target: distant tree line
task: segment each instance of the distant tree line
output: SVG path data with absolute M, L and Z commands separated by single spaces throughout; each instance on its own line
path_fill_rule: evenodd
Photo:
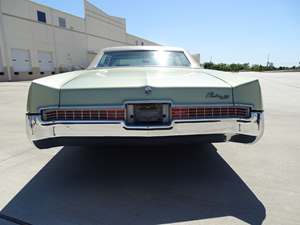
M 239 64 L 234 63 L 232 64 L 226 64 L 224 63 L 216 64 L 212 62 L 208 62 L 204 63 L 204 68 L 208 69 L 212 69 L 217 70 L 234 72 L 245 71 L 259 71 L 257 72 L 266 71 L 286 70 L 293 70 L 300 69 L 300 65 L 299 67 L 294 66 L 292 67 L 286 67 L 282 66 L 276 67 L 272 64 L 274 63 L 269 63 L 268 66 L 258 65 L 259 64 L 250 65 L 249 63 Z

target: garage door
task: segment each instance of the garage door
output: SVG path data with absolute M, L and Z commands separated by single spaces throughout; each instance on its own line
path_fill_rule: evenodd
M 17 49 L 12 49 L 12 64 L 14 72 L 31 72 L 32 70 L 32 68 L 30 54 L 29 50 Z
M 51 52 L 39 51 L 38 54 L 38 60 L 41 73 L 42 72 L 53 72 L 54 70 L 54 66 L 52 54 Z

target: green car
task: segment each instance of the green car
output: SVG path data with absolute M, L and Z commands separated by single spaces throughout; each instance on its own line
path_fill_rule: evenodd
M 169 142 L 173 140 L 182 141 L 186 138 L 212 143 L 217 142 L 225 142 L 254 143 L 259 140 L 263 133 L 264 123 L 262 98 L 259 80 L 239 76 L 231 73 L 203 69 L 184 49 L 158 46 L 131 46 L 123 47 L 107 48 L 97 55 L 89 67 L 85 70 L 61 74 L 38 79 L 32 82 L 29 92 L 27 106 L 27 132 L 34 145 L 41 149 L 59 146 L 69 146 L 99 144 L 108 141 L 118 142 L 125 141 L 135 142 L 141 140 L 160 141 L 165 140 Z

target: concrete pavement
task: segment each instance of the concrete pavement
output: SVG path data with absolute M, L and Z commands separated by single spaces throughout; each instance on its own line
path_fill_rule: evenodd
M 29 82 L 9 83 L 0 83 L 0 208 L 2 214 L 17 218 L 35 225 L 50 225 L 147 224 L 271 224 L 300 225 L 300 163 L 300 73 L 242 73 L 238 76 L 252 76 L 260 79 L 264 98 L 266 126 L 264 138 L 255 145 L 246 145 L 229 143 L 221 144 L 192 145 L 185 143 L 175 146 L 129 146 L 89 148 L 59 148 L 41 151 L 36 149 L 26 140 L 24 116 Z M 0 219 L 0 224 L 13 224 L 4 221 Z

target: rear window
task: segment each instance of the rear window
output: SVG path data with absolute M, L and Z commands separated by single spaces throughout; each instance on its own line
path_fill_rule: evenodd
M 132 67 L 147 66 L 170 67 L 190 67 L 191 65 L 184 52 L 178 51 L 159 51 L 141 50 L 139 51 L 119 51 L 105 52 L 97 66 L 100 67 Z

